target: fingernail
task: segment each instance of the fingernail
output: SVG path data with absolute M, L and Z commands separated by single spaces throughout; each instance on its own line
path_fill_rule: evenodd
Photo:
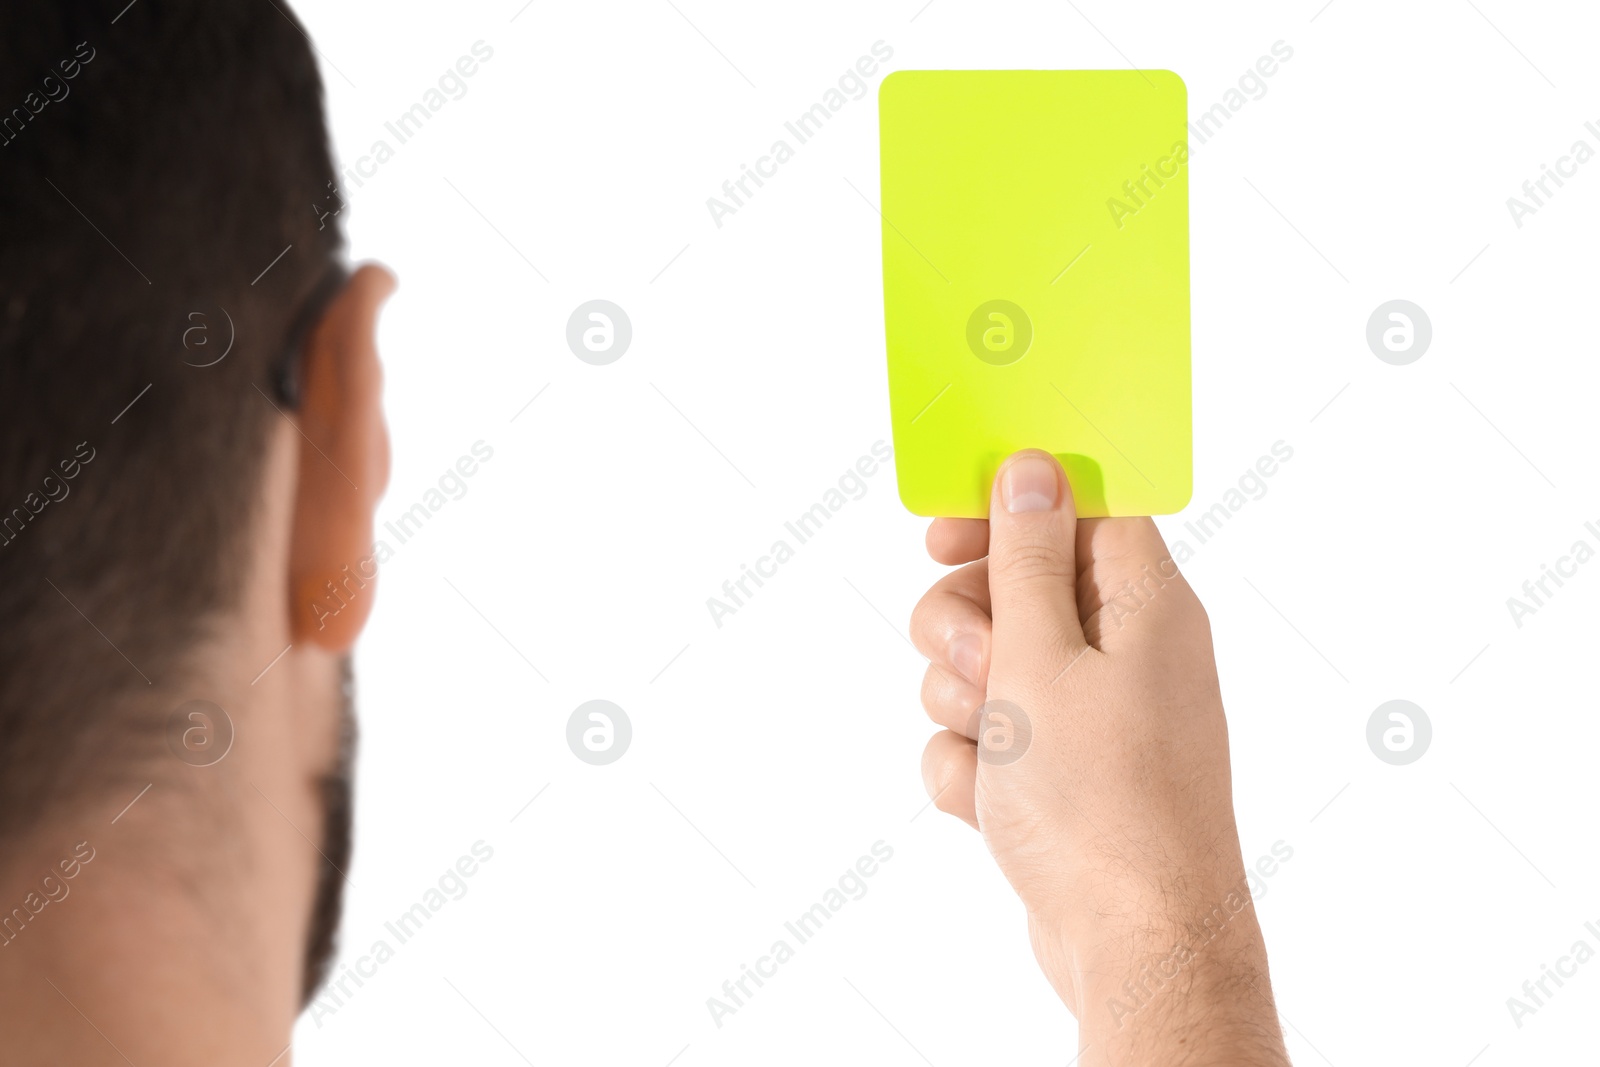
M 1002 496 L 1006 509 L 1012 514 L 1048 511 L 1056 506 L 1059 489 L 1059 479 L 1053 462 L 1042 455 L 1029 453 L 1014 459 L 1006 469 L 1002 485 Z
M 975 686 L 981 686 L 982 660 L 983 641 L 978 636 L 971 634 L 961 634 L 951 640 L 948 647 L 948 653 L 951 664 L 965 679 Z

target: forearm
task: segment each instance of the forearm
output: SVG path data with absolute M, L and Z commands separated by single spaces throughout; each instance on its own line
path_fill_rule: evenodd
M 1154 917 L 1123 936 L 1097 947 L 1091 960 L 1059 954 L 1055 966 L 1072 970 L 1066 982 L 1051 976 L 1059 989 L 1067 988 L 1080 1023 L 1078 1067 L 1287 1067 L 1288 1061 L 1271 990 L 1262 938 L 1248 891 L 1242 887 L 1210 910 Z

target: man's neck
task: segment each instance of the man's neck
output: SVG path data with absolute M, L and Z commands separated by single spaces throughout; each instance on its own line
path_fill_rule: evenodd
M 184 795 L 183 785 L 162 780 L 140 796 L 137 784 L 125 790 L 132 806 L 119 813 L 114 806 L 101 817 L 67 820 L 3 850 L 5 869 L 0 874 L 0 1023 L 8 1062 L 117 1067 L 231 1067 L 282 1067 L 301 992 L 305 915 L 287 902 L 303 901 L 310 862 L 266 863 L 267 857 L 316 855 L 263 797 L 294 792 L 285 782 L 230 782 L 227 800 Z M 218 804 L 238 805 L 226 818 L 218 818 Z

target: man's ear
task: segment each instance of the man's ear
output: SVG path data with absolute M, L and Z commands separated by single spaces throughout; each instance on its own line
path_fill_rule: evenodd
M 375 338 L 379 309 L 397 285 L 391 272 L 369 263 L 355 271 L 309 334 L 303 354 L 301 406 L 296 415 L 300 450 L 289 567 L 291 636 L 296 643 L 310 642 L 334 654 L 347 651 L 357 638 L 373 606 L 377 565 L 373 555 L 375 508 L 389 477 L 389 441 L 381 406 L 382 374 Z

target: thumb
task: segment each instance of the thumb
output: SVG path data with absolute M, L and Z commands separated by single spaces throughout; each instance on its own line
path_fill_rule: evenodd
M 1027 449 L 1008 458 L 996 476 L 990 504 L 989 577 L 994 628 L 994 670 L 1003 677 L 1009 673 L 1007 661 L 1020 671 L 1060 653 L 1076 654 L 1085 644 L 1077 606 L 1075 545 L 1077 517 L 1071 491 L 1059 462 L 1047 452 Z

